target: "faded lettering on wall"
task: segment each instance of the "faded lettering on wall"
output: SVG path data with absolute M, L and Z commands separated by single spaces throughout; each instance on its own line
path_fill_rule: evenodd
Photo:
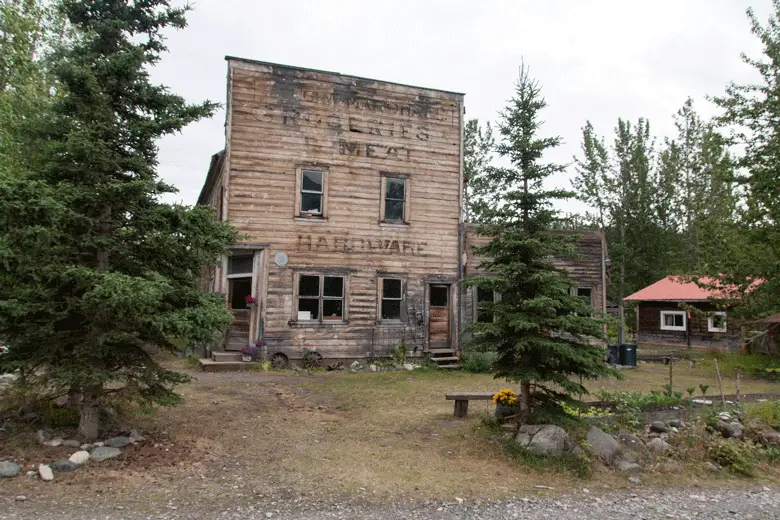
M 322 251 L 333 252 L 352 252 L 386 254 L 395 254 L 419 256 L 424 254 L 425 242 L 401 239 L 348 237 L 342 236 L 333 236 L 297 235 L 297 252 L 318 252 Z

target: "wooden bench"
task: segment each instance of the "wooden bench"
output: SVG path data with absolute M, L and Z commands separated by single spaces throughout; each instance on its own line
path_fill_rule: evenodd
M 468 412 L 468 405 L 470 400 L 492 400 L 492 399 L 496 392 L 454 392 L 450 393 L 445 393 L 445 400 L 454 400 L 454 416 L 459 417 L 466 417 Z

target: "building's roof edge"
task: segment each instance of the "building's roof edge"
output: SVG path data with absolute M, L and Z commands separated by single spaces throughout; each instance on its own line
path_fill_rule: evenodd
M 228 61 L 232 60 L 261 65 L 284 68 L 317 73 L 329 74 L 358 80 L 378 82 L 405 87 L 457 95 L 462 96 L 467 95 L 462 92 L 427 87 L 377 79 L 353 75 L 332 71 L 309 68 L 251 59 L 228 55 L 224 57 Z
M 213 188 L 216 179 L 221 169 L 221 163 L 225 155 L 225 149 L 224 149 L 212 155 L 208 172 L 204 183 L 198 198 L 197 204 L 204 204 L 208 194 Z

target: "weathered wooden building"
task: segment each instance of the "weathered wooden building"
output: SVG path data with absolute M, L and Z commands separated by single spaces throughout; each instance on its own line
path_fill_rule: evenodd
M 268 344 L 268 357 L 280 361 L 301 358 L 308 349 L 327 359 L 387 356 L 394 345 L 405 342 L 413 352 L 456 349 L 459 326 L 459 275 L 461 271 L 461 176 L 463 94 L 236 58 L 228 57 L 228 85 L 225 150 L 214 156 L 198 203 L 215 205 L 220 218 L 230 221 L 245 238 L 214 272 L 208 287 L 225 294 L 235 318 L 223 348 L 234 351 L 262 337 Z

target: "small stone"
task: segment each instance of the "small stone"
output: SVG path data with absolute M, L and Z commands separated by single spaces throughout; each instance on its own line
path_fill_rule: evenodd
M 703 465 L 705 469 L 711 472 L 719 472 L 721 468 L 717 465 L 711 462 L 707 461 Z
M 47 446 L 56 447 L 60 446 L 63 444 L 63 440 L 60 438 L 55 438 L 44 442 L 43 444 Z
M 378 371 L 376 365 L 372 364 L 370 365 L 369 366 L 369 371 L 374 372 Z
M 637 477 L 633 476 L 628 478 L 629 482 L 630 482 L 636 485 L 641 484 L 641 479 Z
M 37 439 L 39 443 L 44 443 L 50 439 L 51 437 L 49 433 L 45 430 L 40 429 L 36 433 L 36 439 Z
M 81 450 L 88 450 L 92 448 L 94 446 L 91 444 L 85 443 L 86 444 L 82 444 L 80 447 Z
M 71 472 L 76 470 L 78 466 L 75 462 L 68 460 L 58 460 L 51 464 L 51 469 L 55 472 Z
M 653 421 L 650 425 L 650 431 L 658 433 L 664 433 L 668 432 L 668 429 L 666 425 L 661 421 Z
M 16 495 L 14 499 L 15 501 L 19 502 L 23 502 L 27 500 L 27 496 L 23 495 Z
M 0 461 L 0 478 L 7 478 L 14 477 L 19 474 L 20 470 L 19 465 L 13 462 L 9 461 Z
M 104 446 L 115 448 L 122 448 L 127 446 L 133 443 L 132 439 L 130 437 L 122 436 L 113 437 L 108 439 L 104 442 Z
M 93 444 L 94 447 L 103 447 L 104 445 L 104 443 L 99 441 Z
M 38 468 L 38 472 L 42 481 L 53 481 L 54 477 L 52 469 L 47 465 L 43 464 L 39 464 Z
M 663 453 L 667 451 L 671 448 L 669 444 L 662 439 L 656 438 L 648 442 L 646 446 L 649 451 L 656 453 Z
M 97 447 L 90 453 L 90 458 L 98 462 L 101 462 L 110 458 L 116 457 L 121 454 L 121 450 L 117 448 L 113 447 Z
M 618 470 L 626 474 L 633 475 L 638 474 L 642 472 L 642 468 L 637 463 L 621 460 L 617 462 L 616 466 Z
M 351 369 L 357 369 L 361 364 L 356 360 L 349 365 L 350 370 Z
M 404 364 L 402 366 L 404 370 L 410 371 L 414 370 L 414 366 L 412 364 L 408 363 Z
M 682 428 L 684 426 L 682 420 L 678 419 L 673 419 L 668 421 L 668 425 L 671 427 L 676 428 Z
M 265 515 L 266 518 L 272 518 L 274 516 L 272 512 L 266 512 Z
M 71 439 L 63 441 L 62 445 L 66 447 L 78 448 L 80 447 L 80 443 L 78 440 Z
M 677 427 L 671 426 L 670 427 L 670 433 L 679 433 L 679 429 Z

